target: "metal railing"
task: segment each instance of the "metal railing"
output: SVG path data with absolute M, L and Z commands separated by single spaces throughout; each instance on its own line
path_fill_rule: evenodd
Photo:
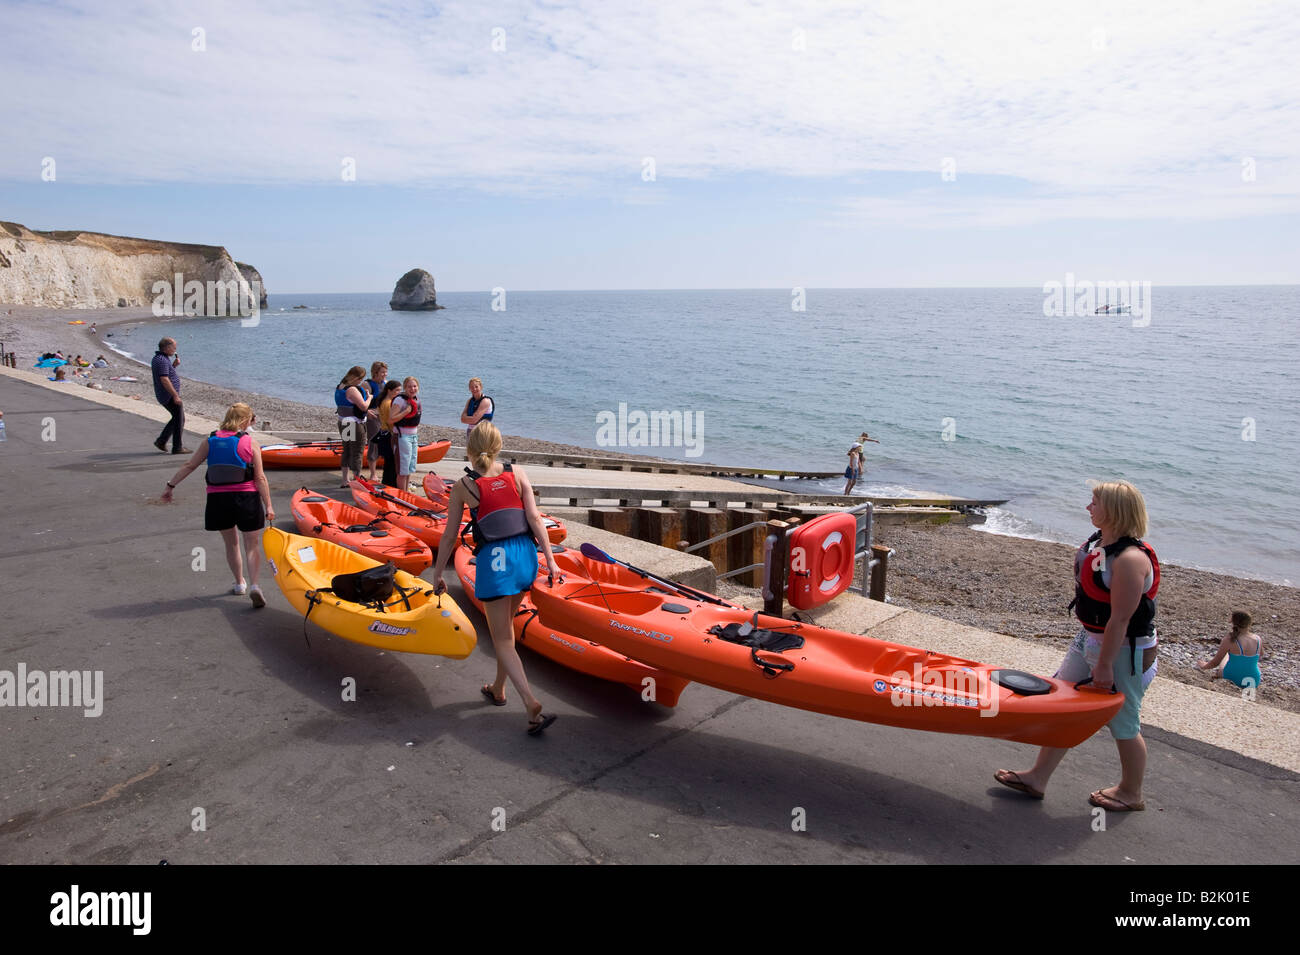
M 766 527 L 768 522 L 764 520 L 750 523 L 725 532 L 684 548 L 684 552 L 693 553 L 712 544 L 758 527 Z M 748 565 L 717 574 L 717 579 L 727 579 L 765 566 L 766 561 Z

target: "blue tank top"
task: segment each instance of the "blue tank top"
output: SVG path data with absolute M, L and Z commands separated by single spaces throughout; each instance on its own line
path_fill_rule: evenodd
M 495 410 L 495 404 L 493 400 L 490 396 L 484 395 L 477 399 L 472 398 L 468 400 L 466 414 L 471 417 L 475 414 L 480 404 L 485 400 L 492 403 L 492 410 L 484 414 L 480 421 L 488 421 L 492 420 Z

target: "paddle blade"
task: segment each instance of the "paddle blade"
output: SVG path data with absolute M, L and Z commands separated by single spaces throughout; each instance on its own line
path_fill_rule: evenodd
M 585 557 L 605 563 L 614 564 L 619 562 L 598 547 L 588 541 L 581 544 L 580 551 Z

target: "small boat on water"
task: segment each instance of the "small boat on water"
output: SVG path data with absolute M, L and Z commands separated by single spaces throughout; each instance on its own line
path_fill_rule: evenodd
M 1094 314 L 1126 314 L 1132 312 L 1132 306 L 1128 304 L 1111 305 L 1107 305 L 1096 307 Z

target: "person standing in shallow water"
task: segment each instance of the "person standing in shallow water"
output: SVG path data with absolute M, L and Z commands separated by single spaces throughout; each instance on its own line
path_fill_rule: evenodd
M 861 477 L 865 462 L 863 447 L 866 442 L 879 443 L 876 439 L 871 439 L 867 433 L 863 432 L 860 436 L 859 440 L 852 445 L 848 452 L 849 464 L 845 471 L 846 484 L 843 494 L 847 496 Z
M 1124 706 L 1108 725 L 1117 746 L 1121 769 L 1120 783 L 1090 793 L 1088 803 L 1112 812 L 1144 811 L 1143 782 L 1148 752 L 1140 732 L 1140 707 L 1148 681 L 1144 673 L 1153 672 L 1157 639 L 1154 623 L 1160 566 L 1153 550 L 1141 540 L 1148 526 L 1143 496 L 1131 483 L 1119 481 L 1096 484 L 1088 510 L 1097 533 L 1080 547 L 1075 560 L 1076 599 L 1073 607 L 1082 625 L 1055 677 L 1073 683 L 1089 680 L 1097 689 L 1112 689 L 1124 693 Z M 1042 799 L 1051 777 L 1068 750 L 1063 748 L 1043 747 L 1031 769 L 1016 771 L 998 769 L 993 776 L 998 783 L 1036 799 Z

